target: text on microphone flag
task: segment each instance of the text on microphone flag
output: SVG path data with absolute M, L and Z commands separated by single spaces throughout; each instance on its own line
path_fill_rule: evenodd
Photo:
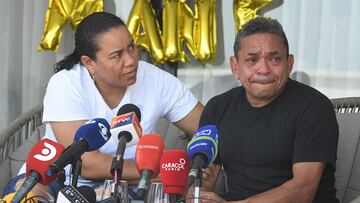
M 163 163 L 161 167 L 163 167 L 161 168 L 167 171 L 172 170 L 170 171 L 178 170 L 176 171 L 185 170 L 185 167 L 184 167 L 186 163 L 187 163 L 185 158 L 180 158 L 178 162 L 173 162 Z
M 132 125 L 130 124 L 134 125 L 134 130 L 135 130 L 137 135 L 142 135 L 142 129 L 140 125 L 140 123 L 134 112 L 130 112 L 130 113 L 123 114 L 112 118 L 111 127 L 112 128 L 116 128 L 121 126 Z

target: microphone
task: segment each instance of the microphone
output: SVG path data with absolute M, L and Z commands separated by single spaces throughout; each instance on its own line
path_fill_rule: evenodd
M 165 150 L 161 158 L 160 165 L 160 174 L 161 182 L 163 185 L 163 192 L 166 194 L 175 194 L 180 195 L 184 194 L 187 181 L 190 162 L 187 151 L 183 150 Z
M 215 125 L 206 125 L 197 130 L 192 139 L 188 144 L 187 149 L 189 154 L 189 158 L 193 161 L 192 162 L 188 176 L 188 180 L 187 189 L 193 184 L 198 175 L 200 171 L 201 173 L 201 169 L 208 167 L 211 162 L 213 162 L 217 155 L 218 151 L 218 133 L 217 129 Z
M 48 175 L 53 175 L 51 174 L 56 173 L 61 170 L 66 166 L 70 164 L 79 159 L 82 154 L 87 151 L 93 151 L 98 149 L 106 143 L 110 139 L 111 135 L 109 132 L 109 127 L 110 127 L 108 123 L 105 119 L 101 118 L 98 118 L 90 120 L 81 126 L 76 132 L 74 138 L 74 142 L 64 150 L 60 157 L 56 161 L 51 164 L 49 169 L 47 172 Z
M 141 175 L 140 181 L 139 181 L 137 189 L 137 196 L 144 199 L 146 193 L 149 188 L 150 184 L 150 178 L 155 177 L 159 174 L 159 170 L 160 166 L 159 167 L 160 160 L 164 150 L 164 143 L 162 139 L 159 134 L 149 134 L 147 135 L 143 135 L 139 141 L 137 147 L 135 157 L 136 165 L 137 169 Z
M 72 203 L 76 202 L 83 203 L 96 203 L 96 194 L 93 188 L 84 185 L 77 188 L 74 188 L 74 187 L 70 185 L 65 187 L 59 191 L 58 196 L 56 202 L 67 203 Z
M 116 118 L 115 116 L 112 120 L 110 132 L 113 138 L 112 138 L 115 143 L 118 144 L 121 136 L 125 136 L 127 142 L 126 147 L 128 147 L 137 144 L 138 141 L 142 134 L 142 129 L 140 125 L 141 118 L 141 114 L 140 110 L 136 105 L 132 104 L 124 104 L 119 110 Z
M 141 118 L 141 114 L 139 109 L 136 105 L 132 104 L 125 104 L 120 108 L 118 112 L 118 116 L 112 119 L 112 122 L 110 132 L 112 135 L 114 143 L 117 143 L 117 149 L 114 157 L 112 163 L 111 167 L 110 172 L 114 178 L 115 186 L 115 191 L 112 198 L 119 199 L 118 189 L 119 185 L 119 181 L 121 178 L 124 159 L 123 158 L 124 153 L 126 146 L 136 145 L 139 139 L 142 134 L 142 129 L 139 122 Z
M 46 173 L 51 163 L 59 157 L 64 148 L 61 144 L 55 142 L 46 138 L 41 140 L 37 143 L 35 145 L 31 150 L 28 156 L 26 164 L 26 174 L 27 178 L 17 191 L 12 201 L 13 202 L 20 202 L 38 182 L 44 185 L 48 185 L 56 179 L 59 174 L 58 173 L 54 173 L 50 175 Z

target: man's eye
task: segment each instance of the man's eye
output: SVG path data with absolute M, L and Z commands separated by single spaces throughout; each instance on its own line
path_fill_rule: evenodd
M 281 57 L 277 56 L 274 56 L 270 58 L 270 61 L 274 63 L 279 63 L 281 61 Z
M 253 64 L 257 62 L 257 58 L 256 57 L 252 57 L 247 59 L 244 61 L 247 63 Z
M 280 61 L 281 59 L 281 57 L 272 57 L 272 59 L 270 60 L 275 61 Z

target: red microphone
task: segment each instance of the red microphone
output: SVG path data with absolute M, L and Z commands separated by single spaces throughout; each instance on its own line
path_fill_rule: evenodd
M 31 150 L 28 157 L 26 164 L 26 174 L 27 178 L 18 190 L 13 199 L 12 202 L 20 202 L 26 195 L 38 182 L 44 185 L 48 185 L 52 182 L 58 177 L 59 173 L 55 173 L 54 175 L 50 176 L 47 175 L 47 171 L 49 167 L 60 155 L 64 149 L 64 146 L 49 139 L 46 138 L 41 140 L 37 143 L 35 145 Z
M 177 194 L 182 195 L 185 191 L 185 187 L 187 183 L 190 162 L 187 151 L 183 150 L 166 150 L 163 154 L 160 163 L 161 169 L 160 167 L 161 181 L 163 185 L 163 192 L 167 194 Z
M 149 134 L 147 135 L 143 135 L 139 141 L 137 147 L 135 157 L 137 170 L 141 173 L 141 178 L 138 185 L 137 190 L 137 194 L 140 198 L 144 198 L 147 190 L 149 189 L 150 181 L 150 177 L 155 177 L 159 174 L 159 170 L 160 166 L 159 167 L 160 160 L 164 150 L 164 143 L 162 139 L 159 134 Z

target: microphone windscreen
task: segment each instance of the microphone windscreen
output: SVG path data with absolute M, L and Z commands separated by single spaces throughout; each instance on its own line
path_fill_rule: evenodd
M 163 185 L 163 189 L 164 193 L 169 194 L 178 194 L 182 195 L 185 191 L 185 187 L 187 183 L 188 174 L 189 170 L 190 162 L 187 151 L 181 150 L 165 150 L 162 156 L 160 163 L 160 175 L 161 181 Z
M 134 112 L 135 113 L 137 118 L 140 123 L 141 119 L 141 114 L 140 110 L 136 105 L 129 103 L 130 104 L 126 104 L 121 107 L 120 108 L 117 114 L 118 116 L 121 115 L 126 114 L 132 112 Z
M 36 171 L 41 177 L 39 181 L 39 183 L 44 184 L 42 185 L 47 185 L 56 179 L 58 174 L 57 174 L 50 176 L 47 175 L 46 172 L 51 164 L 59 157 L 64 149 L 64 146 L 49 139 L 46 138 L 41 140 L 37 143 L 35 145 L 31 150 L 28 156 L 28 158 L 26 164 L 26 173 L 27 177 L 29 176 L 32 171 Z
M 192 139 L 188 144 L 187 147 L 188 152 L 191 160 L 194 159 L 195 155 L 200 154 L 198 153 L 205 155 L 206 157 L 206 163 L 207 167 L 211 162 L 213 162 L 217 155 L 218 151 L 218 133 L 217 129 L 215 125 L 206 125 L 197 130 Z
M 137 145 L 135 157 L 137 170 L 140 172 L 145 169 L 150 169 L 153 173 L 153 177 L 157 176 L 159 173 L 159 166 L 160 160 L 165 148 L 164 143 L 160 135 L 158 134 L 147 134 L 142 136 Z
M 130 112 L 130 113 L 123 114 L 112 118 L 110 133 L 114 136 L 112 136 L 113 141 L 117 144 L 121 135 L 126 135 L 127 141 L 126 147 L 134 145 L 138 143 L 139 139 L 142 135 L 142 128 L 134 112 Z
M 93 151 L 98 149 L 104 145 L 110 138 L 111 137 L 110 130 L 109 132 L 110 127 L 109 123 L 104 119 L 102 118 L 96 118 L 91 120 L 90 120 L 82 125 L 80 127 L 76 132 L 74 137 L 74 141 L 76 141 L 81 140 L 81 139 L 86 141 L 88 145 L 88 147 L 87 151 Z
M 78 192 L 85 197 L 86 200 L 90 203 L 96 203 L 96 194 L 93 188 L 92 188 L 88 186 L 84 185 L 85 186 L 81 186 L 77 188 Z

